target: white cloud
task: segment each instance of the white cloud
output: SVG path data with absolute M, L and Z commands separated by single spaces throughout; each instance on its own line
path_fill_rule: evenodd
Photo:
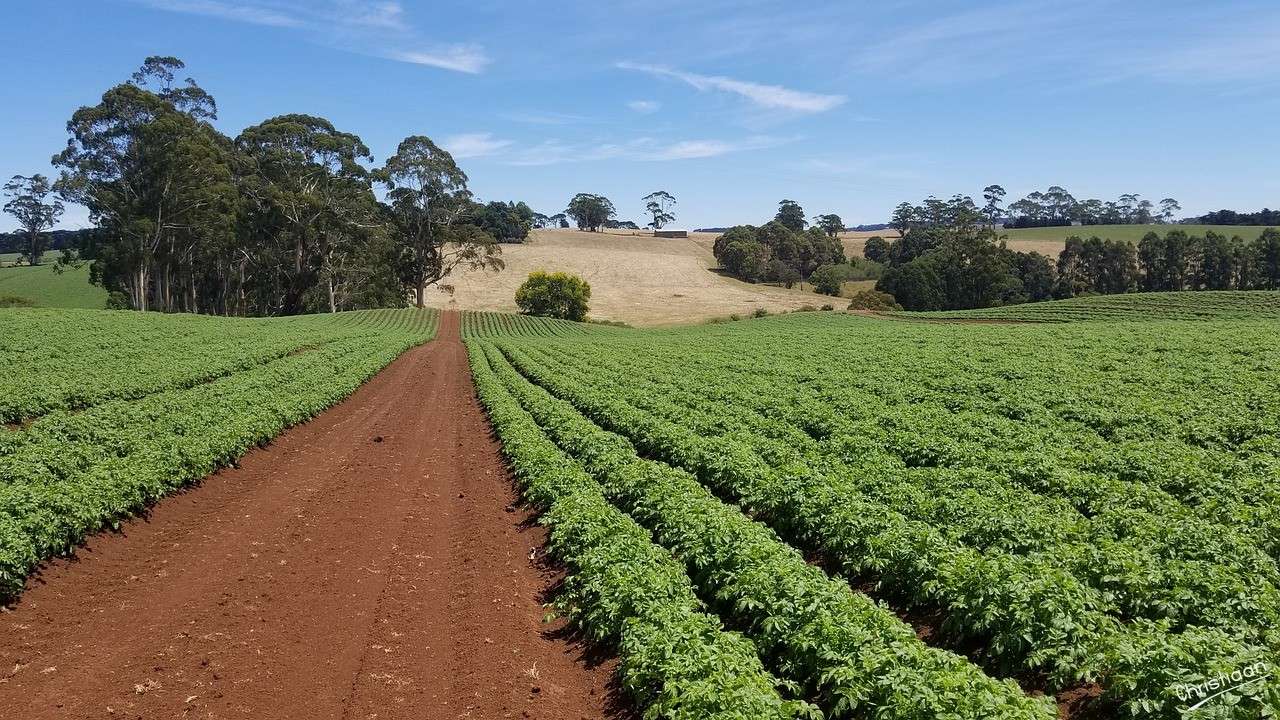
M 470 74 L 481 73 L 490 62 L 482 47 L 472 44 L 437 44 L 426 41 L 409 19 L 401 3 L 393 0 L 194 0 L 132 0 L 148 7 L 169 12 L 196 15 L 252 24 L 298 29 L 320 44 L 362 54 Z
M 142 0 L 143 4 L 156 9 L 173 12 L 198 15 L 253 24 L 282 27 L 299 27 L 304 24 L 304 20 L 280 10 L 236 2 L 224 2 L 217 0 Z
M 680 80 L 700 91 L 717 90 L 739 95 L 764 108 L 781 109 L 804 113 L 817 113 L 830 110 L 846 102 L 847 98 L 842 95 L 827 95 L 795 90 L 775 85 L 769 85 L 739 80 L 721 76 L 712 76 L 686 72 L 663 66 L 624 62 L 619 62 L 616 66 L 621 69 L 637 71 L 660 77 L 666 77 Z
M 639 137 L 622 143 L 612 142 L 572 144 L 557 140 L 548 140 L 534 146 L 507 153 L 507 164 L 521 166 L 548 165 L 569 162 L 592 162 L 618 160 L 642 162 L 669 161 L 710 158 L 737 152 L 769 148 L 790 142 L 796 138 L 781 138 L 766 136 L 754 136 L 736 140 L 701 139 L 664 142 L 651 137 Z
M 643 114 L 650 114 L 656 112 L 662 107 L 660 102 L 648 100 L 634 100 L 627 103 L 627 107 L 636 112 Z
M 455 159 L 481 157 L 491 155 L 511 146 L 513 141 L 496 138 L 490 133 L 484 132 L 482 133 L 469 133 L 450 136 L 443 141 L 442 146 L 452 154 Z
M 417 51 L 399 51 L 388 53 L 386 57 L 404 62 L 429 66 L 471 74 L 480 73 L 491 61 L 478 46 L 458 45 L 429 52 Z

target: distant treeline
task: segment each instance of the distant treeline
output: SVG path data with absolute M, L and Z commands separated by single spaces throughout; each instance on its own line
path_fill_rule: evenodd
M 43 233 L 48 239 L 46 250 L 57 251 L 65 249 L 77 249 L 87 242 L 89 237 L 96 231 L 91 228 L 74 230 L 57 230 L 47 231 Z M 0 253 L 11 253 L 26 252 L 27 237 L 19 232 L 0 233 Z
M 876 288 L 891 295 L 908 310 L 943 310 L 981 308 L 1054 298 L 1147 291 L 1280 289 L 1280 231 L 1267 229 L 1251 242 L 1211 231 L 1196 237 L 1173 225 L 1166 233 L 1148 232 L 1138 244 L 1095 237 L 1070 236 L 1055 263 L 1043 255 L 1010 251 L 985 214 L 959 195 L 948 202 L 926 203 L 924 212 L 913 212 L 901 226 L 903 237 L 891 243 L 876 238 L 868 239 L 864 252 L 867 259 L 888 265 Z
M 1280 210 L 1272 210 L 1265 208 L 1260 211 L 1252 213 L 1242 213 L 1225 209 L 1211 212 L 1201 216 L 1184 221 L 1193 224 L 1225 225 L 1253 225 L 1280 226 Z

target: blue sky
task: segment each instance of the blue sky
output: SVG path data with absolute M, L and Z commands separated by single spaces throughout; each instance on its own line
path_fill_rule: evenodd
M 961 192 L 978 197 L 984 185 L 999 181 L 1014 197 L 1058 183 L 1082 199 L 1136 192 L 1150 199 L 1177 197 L 1188 215 L 1223 207 L 1246 210 L 1280 206 L 1280 5 L 1273 0 L 1228 2 L 857 2 L 687 1 L 610 2 L 291 0 L 70 0 L 2 4 L 0 32 L 8 67 L 0 92 L 0 175 L 52 173 L 48 159 L 66 143 L 65 123 L 73 111 L 128 77 L 147 54 L 177 55 L 219 105 L 218 127 L 230 135 L 275 114 L 318 114 L 364 139 L 380 162 L 409 134 L 425 134 L 452 149 L 480 199 L 522 199 L 546 214 L 560 211 L 576 191 L 610 196 L 623 218 L 643 223 L 641 196 L 663 188 L 679 197 L 677 226 L 692 227 L 764 221 L 783 197 L 798 200 L 811 215 L 836 211 L 850 224 L 883 222 L 898 202 Z M 71 209 L 62 226 L 85 226 L 84 209 Z

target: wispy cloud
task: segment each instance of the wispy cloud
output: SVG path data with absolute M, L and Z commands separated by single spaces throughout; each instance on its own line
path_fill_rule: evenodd
M 233 2 L 222 2 L 218 0 L 140 0 L 141 4 L 160 10 L 197 15 L 253 24 L 280 27 L 299 27 L 305 24 L 304 20 L 281 10 Z
M 443 141 L 442 146 L 452 154 L 455 159 L 490 156 L 513 145 L 513 141 L 496 138 L 490 133 L 486 132 L 479 133 L 467 133 L 450 136 Z
M 627 103 L 628 108 L 638 113 L 645 114 L 650 114 L 657 111 L 662 107 L 660 102 L 648 100 L 632 100 Z
M 294 29 L 304 32 L 318 43 L 362 54 L 470 74 L 482 72 L 491 61 L 479 45 L 462 43 L 442 44 L 428 41 L 412 23 L 401 3 L 390 0 L 132 0 L 142 5 L 163 11 L 217 18 L 235 22 Z
M 414 51 L 392 51 L 385 56 L 390 59 L 471 74 L 481 73 L 490 61 L 479 46 L 457 45 L 430 52 Z
M 753 136 L 734 140 L 705 139 L 662 141 L 649 137 L 640 137 L 624 142 L 569 143 L 556 139 L 544 141 L 536 145 L 506 153 L 506 164 L 521 166 L 548 165 L 572 162 L 594 162 L 616 160 L 643 162 L 673 161 L 710 158 L 743 151 L 764 149 L 792 142 L 797 139 L 767 136 Z
M 621 69 L 642 72 L 655 76 L 679 80 L 700 91 L 714 90 L 736 94 L 763 108 L 787 110 L 804 113 L 818 113 L 830 110 L 846 102 L 847 98 L 842 95 L 828 95 L 795 90 L 781 86 L 757 83 L 720 76 L 705 75 L 683 71 L 665 66 L 626 62 L 620 62 L 615 65 Z

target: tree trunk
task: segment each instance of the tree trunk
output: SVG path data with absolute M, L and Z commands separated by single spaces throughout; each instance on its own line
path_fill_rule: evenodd
M 416 300 L 416 308 L 425 308 L 425 296 L 427 284 L 426 284 L 425 280 L 420 280 L 417 287 L 415 288 Z

